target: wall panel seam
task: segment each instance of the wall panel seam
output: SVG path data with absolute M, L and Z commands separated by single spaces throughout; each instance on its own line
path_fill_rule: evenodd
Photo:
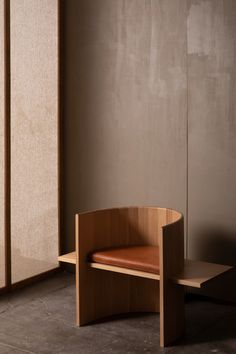
M 188 16 L 189 0 L 186 0 L 186 245 L 185 243 L 186 251 L 186 258 L 188 258 L 188 254 L 189 240 L 189 135 L 188 137 L 189 131 L 189 72 L 188 51 Z

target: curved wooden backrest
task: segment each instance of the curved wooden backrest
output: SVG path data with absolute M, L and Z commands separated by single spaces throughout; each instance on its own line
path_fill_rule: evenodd
M 118 313 L 144 311 L 160 311 L 161 319 L 164 329 L 168 326 L 172 318 L 176 319 L 175 310 L 171 305 L 166 315 L 163 310 L 166 299 L 172 301 L 172 297 L 179 299 L 183 304 L 183 291 L 181 295 L 168 281 L 175 267 L 177 271 L 181 270 L 184 261 L 183 252 L 184 247 L 183 236 L 183 217 L 179 212 L 170 209 L 155 207 L 126 207 L 100 210 L 76 214 L 76 256 L 77 322 L 79 326 L 99 318 Z M 87 258 L 88 254 L 96 250 L 128 245 L 148 245 L 159 246 L 160 260 L 160 292 L 158 281 L 109 272 L 97 271 L 90 267 Z M 161 343 L 165 342 L 164 333 L 161 329 Z
M 177 211 L 165 208 L 155 207 L 123 207 L 121 208 L 117 208 L 97 210 L 78 214 L 79 222 L 79 226 L 80 242 L 83 249 L 85 248 L 89 251 L 97 249 L 130 245 L 153 245 L 158 246 L 162 232 L 162 227 L 169 224 L 174 223 L 181 219 L 182 215 Z

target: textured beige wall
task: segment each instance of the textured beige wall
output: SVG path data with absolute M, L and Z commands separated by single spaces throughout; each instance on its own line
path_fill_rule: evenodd
M 236 105 L 235 101 L 236 79 L 236 1 L 232 0 L 146 0 L 102 0 L 98 1 L 72 0 L 65 3 L 65 92 L 64 96 L 65 198 L 65 233 L 64 250 L 71 250 L 74 246 L 73 216 L 76 211 L 117 205 L 146 204 L 164 205 L 178 209 L 187 217 L 186 203 L 188 190 L 189 233 L 186 248 L 190 257 L 235 265 L 236 223 L 235 219 L 236 201 L 235 187 L 236 173 Z M 207 288 L 209 295 L 236 300 L 236 294 L 225 291 L 235 279 L 235 274 L 229 274 Z M 189 148 L 187 158 L 187 135 Z
M 208 1 L 202 0 L 189 1 L 188 29 L 189 115 L 189 246 L 189 255 L 193 258 L 203 259 L 236 266 L 236 189 L 235 185 L 236 179 L 236 102 L 235 98 L 236 92 L 236 0 L 212 0 Z M 207 290 L 211 296 L 217 295 L 236 301 L 236 288 L 231 286 L 235 281 L 236 277 L 233 272 L 225 277 L 226 283 L 223 287 L 220 279 Z M 217 293 L 213 293 L 218 285 Z
M 0 0 L 0 287 L 4 286 L 5 282 L 5 268 L 4 261 L 5 263 L 4 254 L 4 1 Z
M 185 213 L 186 199 L 186 25 L 186 0 L 157 0 L 153 1 L 133 0 L 71 0 L 65 3 L 65 70 L 64 74 L 65 82 L 64 106 L 65 156 L 64 166 L 65 172 L 65 197 L 66 237 L 64 249 L 72 249 L 74 241 L 74 214 L 81 210 L 126 205 L 157 205 L 175 208 Z
M 58 116 L 58 96 L 57 92 L 58 82 L 58 25 L 57 0 L 11 0 L 11 168 L 12 178 L 11 182 L 12 244 L 12 272 L 13 282 L 17 281 L 53 268 L 57 266 L 58 244 L 58 166 L 57 162 L 58 156 L 57 142 Z

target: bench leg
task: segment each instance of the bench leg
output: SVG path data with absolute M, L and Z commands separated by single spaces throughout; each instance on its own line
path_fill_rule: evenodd
M 160 284 L 160 346 L 163 347 L 170 345 L 184 334 L 185 326 L 185 320 L 184 297 L 184 287 L 180 285 L 174 284 L 170 281 Z

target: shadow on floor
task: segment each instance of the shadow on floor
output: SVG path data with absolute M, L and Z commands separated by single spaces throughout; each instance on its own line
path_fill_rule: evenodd
M 236 353 L 236 333 L 235 329 L 236 319 L 236 307 L 210 301 L 206 299 L 194 297 L 188 300 L 186 304 L 186 336 L 174 346 L 164 349 L 159 347 L 159 314 L 144 314 L 120 315 L 79 328 L 75 326 L 75 295 L 74 276 L 67 273 L 61 273 L 51 278 L 30 286 L 15 293 L 0 297 L 0 354 L 11 353 L 73 354 L 118 353 L 116 354 L 138 353 L 203 354 L 207 353 L 228 354 Z

